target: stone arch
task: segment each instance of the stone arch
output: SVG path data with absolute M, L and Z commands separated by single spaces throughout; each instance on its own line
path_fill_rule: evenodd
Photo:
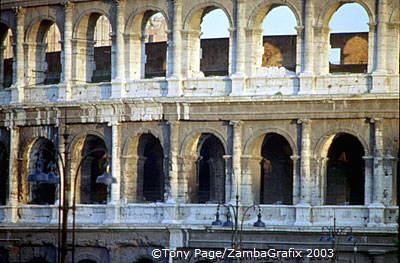
M 105 137 L 102 133 L 94 130 L 90 130 L 76 135 L 72 138 L 68 150 L 70 156 L 72 160 L 69 168 L 70 172 L 70 177 L 69 179 L 73 188 L 72 189 L 75 193 L 76 199 L 76 203 L 81 203 L 82 201 L 85 203 L 97 202 L 97 203 L 103 203 L 107 197 L 107 191 L 106 187 L 103 187 L 94 183 L 95 178 L 92 178 L 92 174 L 88 173 L 87 172 L 90 168 L 90 163 L 96 160 L 100 159 L 101 152 L 96 152 L 97 155 L 92 157 L 88 158 L 88 162 L 81 161 L 83 156 L 84 158 L 85 142 L 86 138 L 91 137 L 89 136 L 95 137 L 104 142 L 104 147 L 107 151 L 108 155 L 108 149 Z M 105 167 L 100 165 L 98 168 L 97 175 L 101 174 L 104 171 Z M 83 198 L 85 200 L 82 200 L 81 195 L 83 190 L 81 186 L 84 184 L 84 188 L 88 191 Z M 90 174 L 89 177 L 83 178 L 85 182 L 81 182 L 86 170 L 86 175 Z M 99 196 L 96 196 L 96 188 L 99 188 L 100 192 Z M 74 183 L 75 176 L 77 176 L 76 181 L 76 186 Z M 101 148 L 103 145 L 99 145 L 95 148 Z M 102 196 L 101 202 L 97 199 Z
M 170 30 L 171 25 L 169 20 L 168 13 L 165 9 L 152 5 L 147 5 L 133 11 L 128 18 L 125 28 L 125 33 L 127 37 L 126 53 L 128 54 L 128 77 L 133 79 L 157 77 L 164 77 L 166 73 L 166 68 L 168 52 L 172 52 L 168 49 L 167 41 L 154 44 L 146 43 L 145 34 L 146 25 L 153 15 L 160 13 L 165 21 L 168 30 Z M 154 75 L 152 71 L 152 67 L 157 68 L 158 73 Z M 162 50 L 162 52 L 154 52 L 154 47 L 158 50 Z
M 263 19 L 264 19 L 273 8 L 280 6 L 287 6 L 292 12 L 295 17 L 297 22 L 297 26 L 302 26 L 301 10 L 298 10 L 295 5 L 287 1 L 281 0 L 271 0 L 269 1 L 263 1 L 261 2 L 255 7 L 250 11 L 250 14 L 249 19 L 247 24 L 248 28 L 255 28 L 259 29 L 262 24 Z
M 252 198 L 255 202 L 281 204 L 292 204 L 294 187 L 295 182 L 293 177 L 293 173 L 295 169 L 293 161 L 291 159 L 298 151 L 292 136 L 282 129 L 276 128 L 269 128 L 256 130 L 251 137 L 246 140 L 243 151 L 242 166 L 243 164 L 242 173 L 243 181 L 251 184 Z M 268 188 L 277 188 L 281 189 L 276 194 L 274 198 L 267 194 L 271 192 Z M 271 157 L 270 148 L 279 153 L 279 158 Z M 267 146 L 266 139 L 270 139 Z M 274 187 L 274 184 L 280 186 Z
M 371 152 L 368 144 L 366 138 L 365 138 L 359 133 L 351 129 L 350 129 L 342 127 L 337 129 L 332 129 L 323 134 L 314 146 L 313 155 L 317 158 L 326 156 L 330 145 L 332 142 L 334 136 L 339 133 L 346 133 L 351 135 L 355 137 L 359 140 L 363 147 L 365 152 L 365 155 L 371 155 Z
M 99 8 L 93 8 L 95 9 L 84 10 L 79 16 L 74 25 L 73 38 L 73 50 L 76 50 L 73 54 L 73 77 L 79 82 L 96 82 L 111 81 L 111 75 L 112 61 L 111 54 L 111 46 L 105 46 L 95 47 L 95 32 L 97 24 L 100 18 L 104 16 L 111 27 L 111 34 L 115 32 L 115 27 L 111 15 Z
M 164 145 L 157 135 L 155 135 L 149 131 L 145 132 L 137 132 L 125 141 L 123 151 L 123 172 L 125 175 L 123 179 L 122 189 L 124 193 L 123 196 L 128 203 L 136 202 L 155 201 L 163 201 L 164 197 L 164 183 L 167 170 L 165 166 L 165 151 L 163 145 Z
M 183 40 L 184 53 L 183 72 L 186 72 L 188 77 L 200 77 L 216 75 L 229 75 L 232 68 L 232 51 L 235 50 L 233 46 L 234 42 L 230 36 L 228 42 L 220 45 L 227 45 L 228 49 L 227 53 L 223 55 L 220 59 L 223 63 L 223 66 L 219 68 L 214 68 L 214 70 L 207 70 L 208 65 L 209 63 L 203 63 L 202 60 L 213 60 L 212 54 L 206 54 L 210 52 L 201 52 L 203 44 L 205 40 L 200 41 L 201 31 L 201 23 L 204 16 L 208 13 L 216 9 L 222 10 L 228 21 L 230 28 L 234 28 L 234 23 L 232 17 L 233 17 L 228 8 L 222 4 L 215 1 L 206 1 L 198 4 L 193 7 L 184 15 L 183 22 L 184 33 Z
M 7 87 L 11 86 L 13 79 L 13 67 L 14 53 L 13 48 L 11 43 L 6 39 L 9 33 L 14 37 L 13 29 L 8 25 L 6 21 L 0 20 L 0 90 Z M 6 57 L 7 53 L 12 52 L 12 57 L 10 58 Z
M 61 28 L 54 17 L 50 16 L 39 16 L 32 20 L 26 30 L 25 37 L 25 41 L 29 47 L 26 55 L 27 61 L 25 73 L 27 77 L 28 84 L 32 85 L 37 84 L 46 84 L 57 83 L 60 81 L 61 67 L 61 58 L 60 53 L 51 56 L 47 50 L 46 40 L 50 40 L 47 37 L 50 30 L 54 25 L 56 31 L 59 36 L 61 41 L 62 37 Z M 53 72 L 56 67 L 58 71 Z
M 274 133 L 278 134 L 286 139 L 286 140 L 289 144 L 293 153 L 297 153 L 297 146 L 294 139 L 293 139 L 291 135 L 284 130 L 279 128 L 268 128 L 266 129 L 259 129 L 252 133 L 252 136 L 247 139 L 244 145 L 243 150 L 243 154 L 246 155 L 254 155 L 259 154 L 257 153 L 261 151 L 261 146 L 258 149 L 257 145 L 261 145 L 263 140 L 265 135 L 269 133 Z
M 363 63 L 358 67 L 344 67 L 342 61 L 338 65 L 335 63 L 330 64 L 329 60 L 331 44 L 336 43 L 331 41 L 329 24 L 334 13 L 341 7 L 346 4 L 353 3 L 360 5 L 369 18 L 369 25 L 374 25 L 376 22 L 376 18 L 374 12 L 373 13 L 374 8 L 368 5 L 367 1 L 359 0 L 354 0 L 352 1 L 346 0 L 344 1 L 329 1 L 320 9 L 316 15 L 315 24 L 315 33 L 316 37 L 321 39 L 319 50 L 320 55 L 317 60 L 317 70 L 319 74 L 336 73 L 343 73 L 347 72 L 352 73 L 359 73 L 372 72 L 374 65 L 374 56 L 372 50 L 376 49 L 376 44 L 371 33 L 373 27 L 369 26 L 368 35 L 363 43 L 367 46 L 368 50 L 367 54 L 363 53 L 368 59 L 367 63 Z M 332 46 L 335 48 L 340 48 L 340 44 L 339 47 Z M 360 48 L 364 45 L 359 44 Z M 341 55 L 342 58 L 345 55 Z
M 181 171 L 186 179 L 185 178 L 186 185 L 183 186 L 185 193 L 180 193 L 190 202 L 196 203 L 215 202 L 225 202 L 225 188 L 227 180 L 224 157 L 227 152 L 227 146 L 223 136 L 216 130 L 208 128 L 204 128 L 202 129 L 197 129 L 188 134 L 183 141 L 180 151 L 181 161 Z M 205 143 L 209 138 L 218 143 Z M 204 192 L 204 198 L 200 197 L 200 192 Z M 213 150 L 211 145 L 215 145 L 217 148 Z M 219 193 L 216 195 L 209 194 L 210 192 Z M 202 185 L 205 187 L 200 186 L 201 182 L 206 182 Z M 207 148 L 203 149 L 204 143 Z M 209 184 L 205 183 L 209 180 Z
M 338 133 L 333 138 L 327 153 L 327 157 L 325 187 L 325 204 L 332 205 L 338 205 L 342 204 L 347 205 L 362 205 L 365 201 L 365 166 L 363 158 L 365 151 L 360 141 L 355 136 L 345 133 Z
M 107 259 L 102 260 L 98 255 L 93 252 L 92 253 L 88 252 L 83 252 L 85 253 L 79 253 L 76 255 L 76 259 L 75 261 L 79 263 L 98 263 L 107 262 Z
M 28 175 L 37 170 L 46 173 L 50 172 L 48 165 L 56 162 L 56 146 L 53 141 L 43 137 L 37 137 L 30 140 L 26 143 L 27 146 L 23 153 L 24 164 L 22 176 L 23 195 L 27 203 L 34 204 L 54 204 L 57 199 L 57 185 L 37 182 L 28 182 Z
M 319 12 L 316 17 L 316 23 L 315 23 L 317 27 L 327 27 L 329 26 L 329 22 L 331 19 L 333 15 L 342 5 L 350 3 L 356 3 L 363 7 L 363 8 L 368 15 L 370 24 L 374 24 L 376 23 L 376 19 L 373 10 L 366 1 L 360 0 L 347 0 L 339 1 L 333 0 L 335 1 L 330 1 L 325 4 L 319 11 Z
M 228 152 L 227 141 L 226 143 L 225 136 L 217 130 L 212 128 L 199 128 L 194 130 L 187 134 L 186 135 L 182 141 L 180 151 L 180 156 L 189 155 L 195 151 L 193 147 L 196 147 L 198 140 L 200 137 L 202 133 L 208 133 L 212 134 L 218 138 L 221 142 L 224 148 L 224 152 Z

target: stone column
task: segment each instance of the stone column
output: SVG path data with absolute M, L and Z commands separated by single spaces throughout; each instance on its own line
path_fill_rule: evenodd
M 125 43 L 124 37 L 125 15 L 125 8 L 126 0 L 114 0 L 116 7 L 116 26 L 115 24 L 116 31 L 113 38 L 112 55 L 112 87 L 111 96 L 114 98 L 119 98 L 124 96 L 125 91 L 123 83 L 125 79 Z
M 17 209 L 18 203 L 18 176 L 19 172 L 18 155 L 19 148 L 20 132 L 19 127 L 15 127 L 11 126 L 10 129 L 10 142 L 9 165 L 9 169 L 8 184 L 9 188 L 8 191 L 9 195 L 8 197 L 7 204 L 10 208 L 8 215 L 6 217 L 6 221 L 11 223 L 15 223 L 18 219 Z
M 310 204 L 311 198 L 311 187 L 312 183 L 311 164 L 311 121 L 307 119 L 302 120 L 298 120 L 298 124 L 301 125 L 301 162 L 300 185 L 300 203 Z
M 201 60 L 200 53 L 200 39 L 201 31 L 197 30 L 185 30 L 187 31 L 183 31 L 185 41 L 185 45 L 184 47 L 186 52 L 185 53 L 186 58 L 183 64 L 186 65 L 184 69 L 182 71 L 187 73 L 187 77 L 191 78 L 192 77 L 200 77 L 204 75 L 200 72 L 200 58 Z
M 233 137 L 232 144 L 233 142 L 232 153 L 232 193 L 230 202 L 234 202 L 237 194 L 238 196 L 239 194 L 239 198 L 243 198 L 243 193 L 241 191 L 242 187 L 241 182 L 242 184 L 241 177 L 241 166 L 242 144 L 242 122 L 240 121 L 230 121 L 231 128 L 233 129 Z
M 299 74 L 302 72 L 302 68 L 304 64 L 303 47 L 303 42 L 304 26 L 296 26 L 295 28 L 297 32 L 296 39 L 296 73 Z
M 170 147 L 169 160 L 170 161 L 169 166 L 169 179 L 168 181 L 169 185 L 166 185 L 165 189 L 168 189 L 166 202 L 173 203 L 178 202 L 179 190 L 179 165 L 178 161 L 179 155 L 179 128 L 180 124 L 179 121 L 171 121 L 166 124 L 169 125 L 169 143 Z
M 61 80 L 65 86 L 65 92 L 64 96 L 60 96 L 60 100 L 72 100 L 71 80 L 72 82 L 72 49 L 73 27 L 73 14 L 74 4 L 68 0 L 64 6 L 64 30 L 63 41 L 62 64 L 62 73 Z
M 231 46 L 232 54 L 231 52 L 232 60 L 232 65 L 231 72 L 237 76 L 243 76 L 245 71 L 245 63 L 246 41 L 246 31 L 245 33 L 246 23 L 248 18 L 245 13 L 246 9 L 245 0 L 236 0 L 234 8 L 235 14 L 234 19 L 236 23 L 234 33 L 234 46 L 235 47 Z
M 313 1 L 307 0 L 305 6 L 305 11 L 304 36 L 303 34 L 304 41 L 302 47 L 302 53 L 304 57 L 302 69 L 302 73 L 306 75 L 312 75 L 314 71 L 314 53 L 316 52 L 316 48 L 314 42 L 314 27 L 313 29 L 314 21 L 314 10 Z
M 172 51 L 172 56 L 168 63 L 168 77 L 177 78 L 178 80 L 181 76 L 181 68 L 182 46 L 182 37 L 181 33 L 182 27 L 182 0 L 170 0 L 169 3 L 170 4 L 169 8 L 170 14 L 172 18 L 172 28 L 171 37 L 168 41 L 168 45 L 171 45 Z
M 111 158 L 112 164 L 112 176 L 116 178 L 117 182 L 117 183 L 111 185 L 111 196 L 110 203 L 115 204 L 116 204 L 120 203 L 121 197 L 120 184 L 121 186 L 121 168 L 120 164 L 121 156 L 121 145 L 120 124 L 118 123 L 112 123 L 112 154 Z
M 373 186 L 374 182 L 373 177 L 373 156 L 363 156 L 364 163 L 365 169 L 365 180 L 364 201 L 365 205 L 368 205 L 372 203 L 373 201 L 373 197 L 372 199 L 373 193 Z
M 376 38 L 375 34 L 376 34 L 375 30 L 376 26 L 376 23 L 368 23 L 369 27 L 368 40 L 368 67 L 367 69 L 368 73 L 372 72 L 374 68 L 374 64 L 375 58 L 376 55 L 374 50 L 375 46 L 375 42 L 374 44 Z M 369 87 L 368 87 L 369 89 L 371 88 Z
M 387 29 L 388 6 L 387 0 L 379 0 L 377 10 L 378 8 L 377 35 L 375 45 L 376 54 L 377 54 L 376 58 L 376 62 L 375 73 L 385 74 L 387 70 L 386 64 L 387 40 L 388 40 Z
M 231 177 L 230 175 L 232 174 L 232 156 L 230 155 L 223 155 L 223 157 L 225 165 L 225 171 L 224 171 L 226 176 L 225 179 L 225 201 L 234 199 L 234 197 L 232 197 L 232 186 L 233 188 Z
M 373 175 L 374 176 L 373 183 L 373 189 L 374 187 L 372 199 L 374 203 L 383 204 L 383 188 L 384 184 L 383 180 L 385 175 L 384 173 L 383 160 L 383 149 L 384 145 L 383 132 L 383 120 L 375 118 L 370 120 L 373 127 L 374 133 L 375 144 L 374 151 L 374 161 L 373 170 L 374 168 Z
M 293 162 L 293 204 L 296 204 L 300 202 L 300 196 L 301 188 L 300 190 L 301 184 L 299 170 L 299 163 L 300 165 L 299 159 L 300 159 L 298 155 L 292 155 L 290 157 Z
M 400 31 L 400 23 L 390 22 L 389 22 L 387 27 L 388 31 L 387 35 L 389 44 L 387 48 L 388 71 L 391 74 L 399 74 L 399 68 L 400 66 L 398 62 L 400 59 L 400 41 L 399 37 Z M 398 84 L 397 87 L 399 86 Z M 398 87 L 397 90 L 398 92 Z
M 262 66 L 262 58 L 264 53 L 263 40 L 263 35 L 262 37 L 263 30 L 261 29 L 257 29 L 253 28 L 251 29 L 247 29 L 246 32 L 246 38 L 248 39 L 248 43 L 250 43 L 247 48 L 246 51 L 246 56 L 250 59 L 247 59 L 246 67 L 246 71 L 247 75 L 253 76 L 257 74 L 257 72 L 258 68 Z
M 261 169 L 260 163 L 262 162 L 263 158 L 259 156 L 246 155 L 242 155 L 241 157 L 243 165 L 241 170 L 242 184 L 241 194 L 242 193 L 241 199 L 241 203 L 250 205 L 254 203 L 259 203 L 260 201 L 261 186 L 260 185 L 262 179 L 261 176 Z
M 25 78 L 24 55 L 24 37 L 25 9 L 19 7 L 14 9 L 16 17 L 16 24 L 17 22 L 16 29 L 16 48 L 15 46 L 16 54 L 15 52 L 16 60 L 15 66 L 14 68 L 16 73 L 16 77 L 14 80 L 14 84 L 12 88 L 11 97 L 11 103 L 20 103 L 24 101 L 24 94 Z

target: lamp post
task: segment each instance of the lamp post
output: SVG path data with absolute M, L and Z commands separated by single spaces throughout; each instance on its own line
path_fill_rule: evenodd
M 53 159 L 55 162 L 50 161 L 48 165 L 49 172 L 45 173 L 43 170 L 43 165 L 44 161 L 39 158 L 36 160 L 35 169 L 32 173 L 28 175 L 28 182 L 44 183 L 49 184 L 60 184 L 60 177 L 61 179 L 61 186 L 59 190 L 59 203 L 58 210 L 59 214 L 58 223 L 58 246 L 59 248 L 58 261 L 62 263 L 67 263 L 68 245 L 67 243 L 68 227 L 69 198 L 69 184 L 67 178 L 67 167 L 66 162 L 68 159 L 68 148 L 69 144 L 68 139 L 69 135 L 66 131 L 62 134 L 64 141 L 64 155 L 62 156 L 60 152 L 55 149 L 53 151 L 43 146 L 40 150 L 57 155 Z M 104 148 L 97 148 L 87 153 L 81 158 L 74 177 L 73 206 L 72 205 L 73 215 L 72 242 L 72 263 L 75 259 L 75 223 L 76 201 L 76 183 L 80 168 L 84 160 L 85 160 L 94 153 L 99 152 L 104 152 L 108 160 L 107 150 Z M 110 169 L 110 165 L 107 165 L 106 171 L 96 179 L 96 183 L 101 183 L 108 186 L 112 183 L 116 183 L 116 179 L 109 173 Z
M 227 209 L 226 216 L 226 220 L 227 221 L 223 222 L 219 219 L 220 215 L 219 210 L 220 212 L 220 203 L 217 207 L 216 218 L 212 223 L 212 225 L 216 226 L 231 227 L 232 231 L 232 247 L 240 250 L 242 246 L 242 239 L 243 225 L 246 215 L 252 207 L 255 211 L 258 207 L 258 215 L 257 213 L 258 220 L 252 225 L 255 227 L 265 227 L 265 223 L 260 219 L 262 218 L 261 211 L 261 206 L 254 204 L 246 208 L 244 212 L 240 218 L 240 211 L 241 207 L 239 203 L 239 194 L 236 195 L 235 205 L 229 204 L 223 204 L 221 205 Z M 231 219 L 233 213 L 234 223 Z M 232 209 L 232 214 L 231 212 Z
M 323 226 L 322 229 L 322 236 L 320 237 L 320 241 L 331 241 L 332 243 L 332 247 L 335 252 L 335 257 L 331 259 L 334 262 L 339 262 L 338 257 L 339 259 L 339 255 L 338 248 L 340 244 L 340 238 L 344 236 L 347 236 L 347 241 L 349 242 L 353 242 L 354 247 L 353 252 L 353 259 L 356 260 L 356 258 L 357 246 L 356 248 L 357 241 L 353 236 L 352 229 L 353 228 L 349 226 L 337 227 L 336 224 L 336 217 L 334 217 L 334 221 L 333 226 Z

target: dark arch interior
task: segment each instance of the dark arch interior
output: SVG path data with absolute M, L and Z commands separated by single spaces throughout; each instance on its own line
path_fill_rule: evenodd
M 96 261 L 88 259 L 83 259 L 85 260 L 81 260 L 77 263 L 98 263 Z
M 55 164 L 55 148 L 54 144 L 50 140 L 43 138 L 39 138 L 34 144 L 31 149 L 29 157 L 30 157 L 29 174 L 33 172 L 36 168 L 37 163 L 38 164 L 37 169 L 42 172 L 47 173 L 50 171 L 48 166 L 51 162 Z M 56 197 L 56 185 L 54 184 L 41 183 L 37 182 L 31 182 L 30 185 L 30 204 L 54 204 Z
M 47 263 L 48 261 L 42 257 L 36 257 L 32 259 L 27 263 Z
M 288 142 L 283 136 L 273 133 L 266 135 L 263 142 L 261 152 L 262 159 L 261 166 L 261 180 L 260 203 L 267 204 L 292 204 L 293 190 L 293 165 L 290 157 L 292 154 L 292 150 Z
M 100 138 L 96 136 L 92 135 L 88 135 L 85 140 L 82 152 L 81 158 L 86 158 L 82 161 L 81 174 L 81 191 L 80 200 L 82 204 L 105 204 L 107 201 L 107 186 L 103 184 L 97 184 L 96 181 L 97 177 L 101 175 L 105 170 L 105 166 L 107 161 L 105 157 L 105 151 L 107 151 L 104 141 Z
M 163 167 L 163 150 L 159 140 L 151 134 L 145 134 L 140 137 L 138 150 L 139 160 L 138 171 L 139 179 L 138 186 L 142 189 L 138 189 L 138 193 L 142 193 L 142 197 L 143 201 L 163 201 L 164 184 Z
M 112 31 L 110 24 L 110 22 L 106 16 L 96 13 L 92 14 L 89 20 L 89 25 L 87 37 L 89 41 L 93 41 L 91 45 L 93 45 L 89 51 L 89 56 L 93 54 L 94 63 L 94 67 L 91 82 L 106 82 L 111 81 L 111 43 L 110 38 Z
M 363 146 L 357 138 L 351 135 L 343 133 L 340 133 L 335 136 L 329 149 L 328 154 L 327 180 L 326 195 L 326 205 L 360 205 L 364 204 L 364 161 L 362 158 L 364 154 Z
M 205 203 L 209 202 L 220 203 L 225 201 L 225 162 L 223 158 L 224 152 L 224 147 L 218 138 L 211 134 L 202 134 L 199 140 L 198 147 L 199 159 L 197 165 L 197 203 Z
M 2 69 L 4 69 L 0 73 L 2 76 L 0 84 L 0 89 L 1 87 L 5 88 L 11 86 L 12 82 L 13 70 L 13 57 L 9 58 L 4 57 L 6 49 L 2 49 L 0 52 L 4 52 L 0 55 L 3 59 L 0 62 L 1 64 L 2 62 Z M 12 42 L 12 36 L 9 36 L 11 39 L 5 39 L 7 38 L 7 34 L 9 30 L 9 27 L 2 23 L 0 23 L 0 46 L 5 46 L 7 49 L 7 44 Z M 11 48 L 11 53 L 12 51 L 11 45 L 8 48 Z
M 7 150 L 4 145 L 0 143 L 0 167 L 2 168 L 0 174 L 0 205 L 5 205 L 7 201 L 8 187 L 8 181 L 9 167 L 8 163 L 9 157 Z
M 141 257 L 135 261 L 133 262 L 136 263 L 151 263 L 155 262 L 151 259 L 145 256 L 143 256 Z

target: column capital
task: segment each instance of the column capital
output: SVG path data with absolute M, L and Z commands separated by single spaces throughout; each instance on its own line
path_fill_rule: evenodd
M 300 159 L 300 156 L 296 155 L 292 155 L 291 157 L 290 155 L 291 160 L 296 161 Z
M 19 17 L 23 17 L 26 13 L 26 9 L 20 6 L 15 7 L 13 9 L 13 13 L 14 11 L 15 16 Z
M 229 123 L 229 125 L 231 125 L 236 128 L 240 127 L 243 123 L 243 121 L 239 120 L 230 120 Z
M 302 124 L 306 125 L 311 123 L 311 120 L 309 119 L 298 119 L 297 122 L 297 124 Z
M 381 124 L 383 122 L 383 118 L 370 118 L 369 121 L 370 123 Z
M 172 126 L 179 126 L 180 125 L 180 121 L 178 120 L 169 120 L 165 122 L 167 124 L 165 125 Z
M 297 32 L 297 34 L 301 34 L 303 32 L 304 28 L 304 26 L 296 26 L 294 27 Z
M 74 9 L 73 8 L 75 4 L 73 3 L 69 0 L 65 1 L 64 1 L 60 3 L 64 8 L 65 11 L 68 10 Z

